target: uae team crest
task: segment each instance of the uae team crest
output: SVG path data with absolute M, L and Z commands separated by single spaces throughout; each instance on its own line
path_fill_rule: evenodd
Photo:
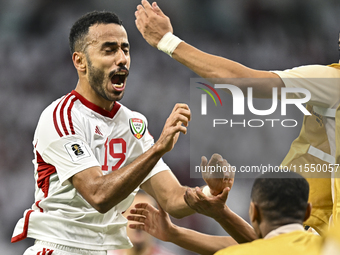
M 138 139 L 142 138 L 145 132 L 146 128 L 145 122 L 141 119 L 137 118 L 131 118 L 129 121 L 130 129 L 133 135 Z

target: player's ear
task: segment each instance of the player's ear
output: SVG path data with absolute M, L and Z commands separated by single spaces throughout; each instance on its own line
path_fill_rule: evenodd
M 256 222 L 259 218 L 259 214 L 258 207 L 255 203 L 251 201 L 250 203 L 249 212 L 250 221 L 252 222 Z
M 305 221 L 310 217 L 312 208 L 312 204 L 310 202 L 309 204 L 308 202 L 307 207 L 305 214 L 304 221 Z
M 86 57 L 84 53 L 80 52 L 74 52 L 72 55 L 72 59 L 75 67 L 78 71 L 83 72 L 87 71 L 86 70 Z
M 255 205 L 251 200 L 249 208 L 249 216 L 250 222 L 254 222 L 256 219 Z

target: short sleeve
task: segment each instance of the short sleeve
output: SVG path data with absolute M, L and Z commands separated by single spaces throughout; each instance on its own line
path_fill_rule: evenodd
M 74 136 L 67 136 L 59 139 L 50 144 L 44 151 L 42 156 L 45 162 L 53 165 L 56 169 L 59 178 L 62 185 L 65 185 L 69 183 L 68 179 L 77 173 L 94 166 L 100 166 L 91 149 L 87 143 L 80 137 Z
M 328 66 L 318 65 L 308 65 L 294 68 L 283 71 L 271 71 L 275 73 L 280 76 L 282 80 L 287 88 L 303 88 L 308 90 L 311 94 L 311 98 L 309 104 L 314 105 L 330 108 L 334 107 L 338 103 L 340 96 L 340 69 Z M 302 96 L 296 93 L 294 97 L 300 97 Z

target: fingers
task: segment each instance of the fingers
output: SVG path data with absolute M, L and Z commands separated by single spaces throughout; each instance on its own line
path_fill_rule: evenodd
M 141 208 L 145 209 L 150 205 L 147 203 L 137 203 L 136 205 L 135 203 L 135 208 Z
M 177 125 L 178 122 L 183 122 L 181 123 L 185 126 L 188 126 L 188 122 L 191 120 L 191 112 L 187 104 L 183 104 L 179 103 L 174 106 L 174 107 L 171 114 L 169 115 L 171 121 L 172 119 L 172 125 Z
M 141 215 L 146 216 L 148 215 L 148 211 L 145 209 L 136 209 L 134 208 L 130 210 L 130 213 L 133 214 Z
M 173 134 L 178 133 L 176 132 L 181 132 L 185 134 L 187 133 L 187 127 L 191 118 L 191 113 L 189 108 L 188 105 L 184 104 L 176 104 L 166 122 L 165 126 L 169 128 L 169 132 Z
M 206 157 L 204 156 L 201 157 L 201 162 L 200 166 L 202 167 L 206 167 L 208 162 Z
M 152 206 L 147 203 L 139 203 L 135 205 L 135 208 L 131 209 L 130 212 L 131 214 L 127 216 L 127 218 L 128 220 L 137 222 L 139 223 L 134 223 L 129 225 L 129 227 L 133 229 L 137 229 L 146 231 L 145 221 L 147 220 L 147 217 L 150 212 L 148 210 L 153 209 L 157 210 Z
M 230 189 L 230 187 L 225 187 L 227 188 L 224 188 L 221 194 L 220 194 L 216 196 L 219 197 L 222 201 L 226 201 L 228 197 Z
M 199 187 L 196 187 L 195 189 L 197 197 L 201 200 L 203 199 L 207 199 L 207 197 L 202 191 Z
M 146 217 L 137 215 L 128 215 L 127 218 L 129 220 L 139 222 L 144 223 L 146 219 Z
M 197 202 L 202 200 L 206 200 L 207 198 L 198 186 L 193 189 L 194 188 L 188 188 L 185 193 L 184 198 L 185 201 L 189 207 L 198 212 L 199 212 L 199 209 L 196 204 L 197 204 Z
M 138 10 L 142 10 L 139 8 L 143 8 L 146 15 L 147 16 L 149 16 L 155 13 L 160 16 L 165 17 L 167 17 L 166 16 L 159 7 L 156 2 L 153 2 L 151 6 L 147 0 L 142 0 L 141 3 L 143 5 L 138 5 L 137 8 Z
M 142 5 L 138 5 L 137 7 L 137 11 L 135 13 L 136 18 L 141 19 L 139 20 L 143 20 L 147 19 L 148 16 L 146 11 L 143 7 Z
M 189 106 L 187 104 L 183 103 L 176 103 L 176 104 L 173 109 L 173 111 L 177 110 L 179 108 L 188 109 L 189 111 Z
M 222 156 L 216 153 L 215 154 L 214 153 L 209 161 L 208 165 L 214 165 L 214 166 L 218 164 L 222 164 L 223 163 L 223 159 Z
M 147 203 L 137 203 L 136 205 L 135 203 L 135 208 L 131 209 L 130 212 L 134 214 L 138 214 L 146 216 L 148 216 L 149 213 L 155 213 L 159 211 L 153 206 Z
M 135 214 L 133 215 L 129 215 L 127 218 L 129 219 L 130 216 L 133 217 L 142 217 L 144 218 L 149 215 L 148 214 L 151 206 L 147 203 L 137 203 L 139 204 L 135 204 L 135 208 L 132 208 L 130 211 L 131 214 Z M 152 208 L 151 209 L 152 211 Z
M 177 111 L 181 111 L 181 110 L 185 113 L 187 113 L 187 117 L 188 117 L 190 121 L 191 116 L 190 109 L 188 105 L 183 103 L 177 103 L 174 107 L 172 111 L 172 113 L 173 113 Z
M 158 15 L 163 16 L 161 17 L 166 17 L 166 16 L 159 7 L 156 2 L 153 2 L 152 5 L 154 12 Z
M 132 229 L 136 229 L 145 231 L 145 225 L 143 224 L 129 224 L 129 227 Z
M 225 171 L 224 174 L 224 180 L 228 182 L 232 182 L 235 177 L 235 171 L 236 173 L 235 167 L 231 166 L 224 158 L 223 165 L 227 166 L 228 171 Z
M 137 28 L 141 33 L 144 26 L 145 22 L 146 21 L 148 17 L 146 12 L 142 5 L 138 5 L 137 7 L 137 11 L 135 11 L 135 16 L 136 18 L 135 23 Z
M 176 104 L 168 118 L 164 126 L 162 133 L 160 137 L 157 141 L 154 147 L 158 149 L 163 153 L 165 153 L 172 150 L 177 141 L 180 134 L 179 131 L 186 135 L 187 131 L 188 122 L 190 121 L 191 115 L 188 105 L 184 104 Z
M 192 207 L 192 203 L 193 203 L 195 199 L 194 198 L 195 196 L 191 188 L 188 188 L 185 193 L 184 195 L 184 199 L 186 203 L 190 208 L 195 209 L 193 208 Z
M 140 13 L 137 9 L 137 11 L 135 11 L 135 16 L 136 18 L 135 23 L 138 30 L 141 31 L 140 29 L 141 29 L 143 22 L 143 21 L 141 17 Z M 137 8 L 138 10 L 138 7 Z
M 152 13 L 154 11 L 153 8 L 147 0 L 142 0 L 141 2 L 145 10 L 146 14 Z
M 187 128 L 181 125 L 180 124 L 179 122 L 178 124 L 175 125 L 177 126 L 172 127 L 168 127 L 168 130 L 167 131 L 169 135 L 170 133 L 172 137 L 176 137 L 174 136 L 178 135 L 178 132 L 183 132 L 181 133 L 186 134 L 187 132 Z

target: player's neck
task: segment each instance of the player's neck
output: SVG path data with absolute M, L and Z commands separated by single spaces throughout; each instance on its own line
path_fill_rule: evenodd
M 80 85 L 82 84 L 78 81 L 75 91 L 92 103 L 103 109 L 107 111 L 111 111 L 115 103 L 114 101 L 103 100 L 103 98 L 98 95 L 93 89 L 88 89 L 90 88 L 89 84 L 88 86 Z

